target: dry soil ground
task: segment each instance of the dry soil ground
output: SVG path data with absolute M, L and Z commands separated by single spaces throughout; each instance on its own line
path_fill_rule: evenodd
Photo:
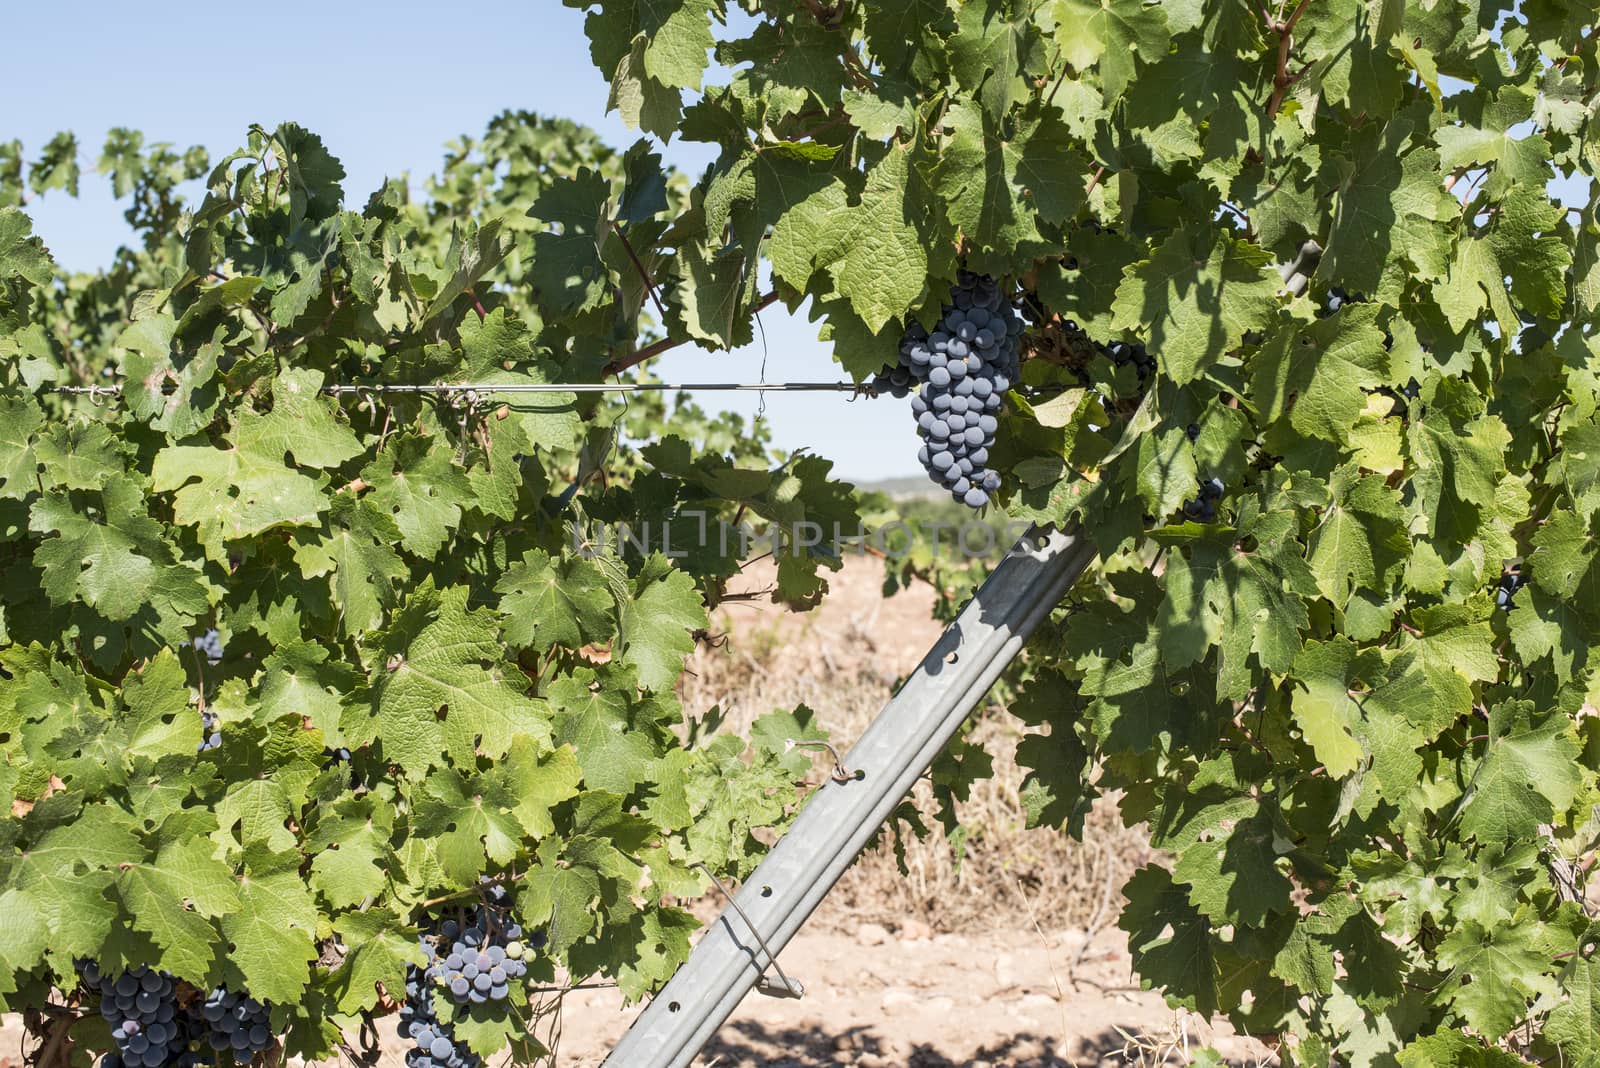
M 868 852 L 779 959 L 809 992 L 802 1001 L 749 997 L 696 1063 L 709 1068 L 808 1068 L 825 1065 L 958 1065 L 967 1068 L 1187 1064 L 1191 1053 L 1211 1043 L 1234 1065 L 1275 1064 L 1266 1048 L 1192 1014 L 1173 1014 L 1158 995 L 1134 988 L 1126 947 L 1115 925 L 1121 882 L 1151 855 L 1140 832 L 1123 830 L 1108 803 L 1096 811 L 1080 844 L 1049 831 L 1025 831 L 1017 792 L 1020 774 L 1008 757 L 1019 730 L 1004 716 L 990 715 L 977 730 L 996 757 L 996 779 L 978 789 L 962 814 L 974 831 L 964 863 L 956 864 L 945 841 L 911 844 L 904 876 L 885 848 Z M 852 559 L 821 609 L 797 618 L 756 600 L 731 603 L 718 616 L 729 641 L 697 652 L 681 695 L 692 714 L 719 703 L 735 727 L 770 709 L 805 702 L 839 741 L 849 744 L 937 636 L 930 590 L 915 588 L 885 600 L 881 565 L 870 559 Z M 633 1016 L 612 990 L 584 990 L 566 995 L 557 1062 L 563 1068 L 595 1068 Z M 23 1037 L 13 1017 L 0 1030 L 0 1068 L 20 1063 Z M 395 1041 L 390 1018 L 383 1068 L 401 1068 L 403 1046 Z M 768 578 L 757 570 L 748 580 L 755 590 Z
M 893 934 L 872 923 L 845 932 L 821 917 L 817 927 L 803 932 L 779 958 L 788 974 L 806 986 L 807 996 L 798 1002 L 753 996 L 742 1005 L 697 1063 L 725 1068 L 809 1068 L 826 1065 L 858 1065 L 864 1068 L 913 1065 L 973 1068 L 1185 1064 L 1190 1052 L 1211 1043 L 1235 1065 L 1273 1064 L 1260 1044 L 1209 1028 L 1200 1018 L 1175 1016 L 1157 996 L 1126 988 L 1130 980 L 1126 947 L 1114 931 L 1086 943 L 1080 930 L 1041 935 L 1031 929 L 928 936 L 923 928 Z M 597 1067 L 630 1018 L 605 991 L 582 992 L 568 1007 L 561 1063 L 576 1068 Z

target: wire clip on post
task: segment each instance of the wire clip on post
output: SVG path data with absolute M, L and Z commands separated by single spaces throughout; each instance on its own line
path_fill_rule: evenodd
M 709 927 L 686 962 L 640 1014 L 607 1059 L 602 1068 L 685 1068 L 750 991 L 759 987 L 767 969 L 911 789 L 922 770 L 932 763 L 1036 628 L 1061 601 L 1097 551 L 1079 534 L 1034 528 L 1017 543 L 842 760 L 839 769 L 850 768 L 849 782 L 826 781 L 810 795 L 787 833 L 771 849 L 716 922 Z
M 790 740 L 787 748 L 818 749 L 824 749 L 832 756 L 833 764 L 831 776 L 834 781 L 842 784 L 846 784 L 859 778 L 859 773 L 851 772 L 844 764 L 837 749 L 830 742 L 819 740 Z
M 798 1000 L 804 996 L 804 986 L 786 975 L 779 964 L 776 956 L 766 944 L 758 928 L 750 922 L 735 898 L 707 865 L 702 862 L 695 865 L 711 880 L 728 904 L 743 920 L 766 954 L 770 970 L 777 973 L 775 980 L 767 969 L 763 970 L 756 986 L 757 991 L 768 996 Z

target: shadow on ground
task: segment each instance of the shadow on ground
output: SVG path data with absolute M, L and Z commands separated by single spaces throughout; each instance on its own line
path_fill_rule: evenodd
M 1174 1050 L 1166 1059 L 1148 1054 L 1143 1059 L 1124 1034 L 1109 1028 L 1073 1041 L 1069 1050 L 1056 1038 L 1023 1031 L 1004 1041 L 984 1045 L 965 1058 L 954 1059 L 925 1044 L 887 1041 L 867 1026 L 857 1026 L 840 1033 L 824 1034 L 809 1028 L 771 1028 L 755 1022 L 740 1022 L 729 1025 L 705 1047 L 697 1064 L 706 1068 L 823 1068 L 855 1064 L 879 1068 L 1118 1068 L 1138 1065 L 1184 1065 L 1188 1060 Z

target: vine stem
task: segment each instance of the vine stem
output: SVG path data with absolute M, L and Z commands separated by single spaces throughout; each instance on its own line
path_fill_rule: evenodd
M 1105 165 L 1099 165 L 1090 180 L 1086 188 L 1085 193 L 1086 200 L 1093 192 L 1105 174 L 1106 169 Z
M 687 342 L 688 338 L 680 339 L 664 338 L 642 348 L 608 362 L 602 370 L 602 377 L 616 374 L 629 369 Z M 752 313 L 758 313 L 776 302 L 780 298 L 775 289 L 763 297 L 751 308 Z
M 483 887 L 497 885 L 504 885 L 522 880 L 529 873 L 525 872 L 520 874 L 496 876 L 485 880 L 476 887 L 443 895 L 423 901 L 419 907 L 423 910 L 427 910 L 443 904 L 477 895 Z
M 646 290 L 660 317 L 664 328 L 667 322 L 667 312 L 657 292 L 655 284 L 621 227 L 613 220 L 612 229 L 621 242 L 629 258 L 646 286 Z
M 1274 90 L 1267 109 L 1268 119 L 1275 119 L 1281 107 L 1288 89 L 1304 75 L 1309 65 L 1292 75 L 1287 71 L 1292 48 L 1293 30 L 1309 6 L 1310 0 L 1301 0 L 1287 21 L 1280 18 L 1269 21 L 1269 26 L 1278 36 L 1277 66 L 1274 76 Z

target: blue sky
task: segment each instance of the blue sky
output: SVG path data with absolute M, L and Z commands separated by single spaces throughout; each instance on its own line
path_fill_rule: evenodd
M 249 124 L 295 120 L 318 134 L 346 167 L 346 204 L 360 206 L 387 176 L 408 172 L 416 184 L 438 167 L 445 143 L 463 133 L 479 133 L 494 114 L 511 107 L 564 116 L 593 126 L 610 142 L 625 147 L 638 136 L 604 111 L 608 86 L 590 61 L 580 13 L 551 0 L 487 0 L 457 8 L 400 0 L 383 4 L 281 0 L 269 6 L 224 4 L 145 7 L 93 0 L 69 5 L 18 5 L 6 13 L 9 48 L 0 72 L 0 98 L 14 103 L 0 129 L 0 140 L 19 139 L 34 153 L 59 129 L 72 129 L 89 150 L 85 163 L 92 166 L 107 129 L 119 125 L 142 129 L 149 141 L 204 145 L 215 158 L 241 143 Z M 767 394 L 766 417 L 779 448 L 808 448 L 835 461 L 838 474 L 858 480 L 920 474 L 914 423 L 905 404 L 891 400 L 849 402 L 844 394 Z M 725 355 L 686 347 L 656 361 L 659 374 L 674 381 L 759 381 L 764 354 L 767 381 L 829 380 L 843 377 L 811 324 L 774 307 L 762 314 L 765 342 Z M 129 232 L 103 178 L 86 172 L 79 200 L 56 192 L 28 206 L 38 232 L 64 267 L 85 270 L 105 264 Z M 675 143 L 664 149 L 669 162 L 697 174 L 715 155 L 707 146 Z M 757 395 L 702 394 L 696 399 L 706 408 L 755 413 Z

